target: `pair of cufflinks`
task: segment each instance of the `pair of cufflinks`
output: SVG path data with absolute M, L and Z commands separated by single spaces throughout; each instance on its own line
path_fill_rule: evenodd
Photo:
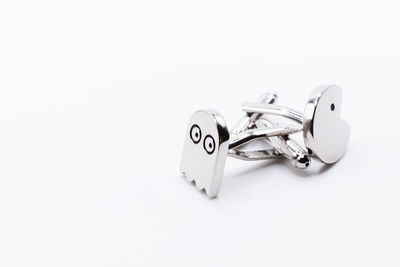
M 287 107 L 276 105 L 277 96 L 276 92 L 268 92 L 260 97 L 257 102 L 241 104 L 245 114 L 230 132 L 223 117 L 216 110 L 200 110 L 194 113 L 190 118 L 186 133 L 180 167 L 180 172 L 185 175 L 188 181 L 194 182 L 199 190 L 204 190 L 211 199 L 217 197 L 220 187 L 227 155 L 244 160 L 266 160 L 280 157 L 289 159 L 294 167 L 306 169 L 311 163 L 311 157 L 315 157 L 325 164 L 331 164 L 336 162 L 345 154 L 350 135 L 350 125 L 340 117 L 342 98 L 342 89 L 335 85 L 323 85 L 314 90 L 308 100 L 302 113 Z M 242 149 L 248 144 L 258 139 L 265 140 L 270 146 L 259 150 L 248 150 Z M 283 125 L 272 120 L 274 115 L 283 117 L 295 122 L 295 124 Z M 304 146 L 297 143 L 290 135 L 299 132 L 303 132 Z

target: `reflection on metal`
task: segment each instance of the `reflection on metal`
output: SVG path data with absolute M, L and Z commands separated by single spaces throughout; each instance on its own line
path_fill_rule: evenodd
M 212 198 L 218 195 L 227 156 L 245 160 L 265 160 L 283 157 L 289 159 L 293 166 L 302 169 L 307 168 L 311 163 L 311 157 L 315 156 L 321 161 L 327 164 L 335 163 L 343 156 L 346 150 L 350 134 L 350 127 L 348 123 L 341 119 L 340 114 L 342 99 L 342 90 L 336 85 L 327 85 L 316 88 L 307 101 L 303 114 L 290 108 L 276 105 L 277 95 L 273 90 L 264 94 L 255 103 L 244 103 L 241 108 L 246 113 L 237 123 L 235 127 L 229 132 L 224 119 L 218 112 L 211 110 L 201 110 L 194 113 L 190 119 L 188 124 L 180 167 L 180 171 L 185 174 L 187 179 L 194 182 L 199 189 L 204 189 L 208 196 Z M 245 150 L 246 145 L 260 139 L 270 146 L 263 149 L 251 150 Z M 282 125 L 272 120 L 270 115 L 280 116 L 290 119 L 296 123 L 295 125 Z M 297 143 L 290 135 L 299 132 L 303 132 L 304 147 Z

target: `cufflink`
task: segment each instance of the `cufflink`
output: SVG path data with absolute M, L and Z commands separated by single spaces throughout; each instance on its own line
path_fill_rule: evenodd
M 276 92 L 268 92 L 260 97 L 257 102 L 247 102 L 242 105 L 242 110 L 246 113 L 229 132 L 225 121 L 221 114 L 214 110 L 209 109 L 196 111 L 189 120 L 186 132 L 183 151 L 180 166 L 180 172 L 185 175 L 187 180 L 194 183 L 199 190 L 204 190 L 211 199 L 217 197 L 221 184 L 227 156 L 234 157 L 243 160 L 267 160 L 277 158 L 285 158 L 290 160 L 293 166 L 302 169 L 307 168 L 311 163 L 311 158 L 314 157 L 327 164 L 335 163 L 343 156 L 346 150 L 350 135 L 350 125 L 340 117 L 342 98 L 342 91 L 337 85 L 325 85 L 317 88 L 313 91 L 307 102 L 303 113 L 287 107 L 276 105 L 277 96 Z M 259 150 L 243 150 L 243 146 L 258 139 L 262 139 L 268 142 L 270 147 Z M 280 116 L 290 119 L 295 124 L 279 124 L 271 119 L 271 115 Z M 304 147 L 296 142 L 291 135 L 302 131 L 304 142 Z

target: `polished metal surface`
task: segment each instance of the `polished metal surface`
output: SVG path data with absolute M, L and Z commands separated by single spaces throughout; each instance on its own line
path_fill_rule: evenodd
M 228 151 L 228 155 L 232 157 L 237 158 L 242 160 L 251 161 L 266 160 L 273 159 L 281 157 L 281 156 L 275 149 L 271 148 L 272 149 L 267 149 L 251 151 L 244 151 L 233 149 Z
M 303 115 L 299 112 L 295 110 L 286 107 L 273 104 L 253 103 L 247 102 L 242 104 L 242 110 L 246 112 L 255 113 L 267 114 L 278 115 L 291 119 L 299 123 L 303 123 Z
M 302 131 L 302 127 L 294 125 L 295 126 L 283 126 L 265 127 L 246 130 L 236 135 L 229 143 L 229 149 L 233 149 L 239 147 L 256 139 L 262 138 L 275 137 L 273 136 L 287 135 Z
M 255 124 L 254 123 L 264 114 L 260 113 L 248 113 L 243 116 L 231 130 L 231 134 L 234 135 L 244 131 L 248 129 L 254 128 Z M 262 95 L 257 101 L 259 103 L 274 103 L 277 99 L 277 93 L 273 91 L 268 91 L 268 92 Z
M 241 145 L 237 145 L 229 146 L 232 148 L 228 151 L 228 155 L 237 158 L 244 160 L 251 161 L 263 160 L 276 158 L 281 156 L 275 149 L 271 148 L 266 148 L 262 150 L 250 151 L 245 151 L 240 148 L 244 143 Z M 240 134 L 248 130 L 256 128 L 256 122 L 260 119 L 263 114 L 259 113 L 246 113 L 238 122 L 235 126 L 231 131 L 231 138 L 234 139 Z M 258 102 L 263 103 L 274 103 L 277 99 L 277 93 L 273 91 L 269 91 L 265 93 L 258 98 Z M 265 128 L 264 126 L 260 128 Z M 263 137 L 267 138 L 266 136 Z
M 303 125 L 303 132 L 304 142 L 309 154 L 315 155 L 323 162 L 329 164 L 336 162 L 343 156 L 346 150 L 350 135 L 350 128 L 349 124 L 340 118 L 341 105 L 342 99 L 342 90 L 337 85 L 324 85 L 315 89 L 307 102 L 304 112 L 304 115 L 299 112 L 289 108 L 272 104 L 256 103 L 243 103 L 242 110 L 249 113 L 257 113 L 279 115 L 293 120 Z
M 342 102 L 342 92 L 341 88 L 335 85 L 326 85 L 316 88 L 311 95 L 305 107 L 303 118 L 303 134 L 306 147 L 323 162 L 329 164 L 336 162 L 344 155 L 349 141 L 350 133 L 350 125 L 340 117 L 340 114 Z
M 218 112 L 211 110 L 201 110 L 194 113 L 191 117 L 188 124 L 180 166 L 180 172 L 184 174 L 188 180 L 195 183 L 197 188 L 201 190 L 204 189 L 208 196 L 212 198 L 217 196 L 221 182 L 228 152 L 229 140 L 229 133 L 224 118 Z
M 275 150 L 276 149 L 279 153 L 287 158 L 291 161 L 292 165 L 298 168 L 303 169 L 307 168 L 311 162 L 311 158 L 303 148 L 294 140 L 289 136 L 278 135 L 280 136 L 272 136 L 267 139 Z M 256 123 L 265 127 L 275 127 L 275 123 L 263 117 Z
M 342 90 L 337 86 L 333 85 L 321 86 L 314 90 L 307 103 L 303 114 L 295 110 L 274 104 L 277 99 L 277 94 L 272 91 L 265 93 L 254 103 L 243 103 L 242 108 L 246 113 L 229 133 L 224 119 L 218 112 L 211 110 L 201 110 L 194 113 L 190 119 L 187 129 L 180 167 L 180 171 L 184 174 L 189 181 L 194 181 L 198 189 L 204 189 L 208 196 L 212 198 L 218 195 L 227 156 L 249 161 L 273 159 L 283 157 L 289 159 L 294 167 L 305 169 L 311 164 L 311 156 L 315 156 L 325 163 L 330 164 L 339 160 L 345 153 L 350 134 L 350 127 L 348 123 L 341 119 L 340 115 L 342 99 Z M 270 146 L 263 149 L 257 149 L 245 150 L 246 145 L 258 139 L 265 140 Z M 276 115 L 291 119 L 298 124 L 293 125 L 279 124 L 271 119 L 270 115 Z M 302 131 L 305 149 L 293 139 L 291 135 Z
M 311 158 L 303 148 L 294 140 L 288 135 L 281 135 L 277 136 L 272 136 L 267 138 L 271 146 L 278 151 L 278 153 L 284 156 L 289 159 L 293 166 L 303 169 L 307 168 L 311 162 Z M 277 126 L 277 123 L 274 123 L 271 119 L 266 117 L 267 116 L 261 117 L 259 116 L 259 119 L 256 123 L 258 127 L 273 127 Z M 273 104 L 277 99 L 277 95 L 273 90 L 272 92 L 268 92 L 264 95 L 274 95 L 275 97 L 274 99 L 268 98 L 261 98 L 257 103 L 266 104 Z M 259 115 L 260 113 L 255 113 Z

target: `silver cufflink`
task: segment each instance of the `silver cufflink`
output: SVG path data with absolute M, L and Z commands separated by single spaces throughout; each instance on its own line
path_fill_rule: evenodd
M 276 92 L 268 92 L 262 96 L 255 102 L 243 103 L 242 110 L 246 113 L 229 133 L 224 118 L 215 110 L 201 110 L 194 113 L 190 118 L 186 133 L 179 171 L 184 174 L 189 181 L 194 183 L 199 190 L 204 190 L 209 197 L 213 198 L 217 196 L 219 192 L 227 155 L 244 160 L 266 160 L 281 157 L 289 159 L 294 167 L 306 169 L 311 163 L 311 157 L 315 157 L 324 163 L 329 164 L 337 162 L 345 153 L 350 135 L 350 125 L 340 117 L 342 98 L 342 91 L 337 85 L 324 85 L 315 89 L 309 98 L 304 109 L 304 113 L 282 106 L 276 105 L 277 96 Z M 257 139 L 266 140 L 270 146 L 264 149 L 256 150 L 244 150 L 243 146 Z M 292 120 L 295 124 L 283 125 L 272 120 L 272 114 Z M 293 139 L 291 135 L 302 131 L 304 142 L 304 148 Z

